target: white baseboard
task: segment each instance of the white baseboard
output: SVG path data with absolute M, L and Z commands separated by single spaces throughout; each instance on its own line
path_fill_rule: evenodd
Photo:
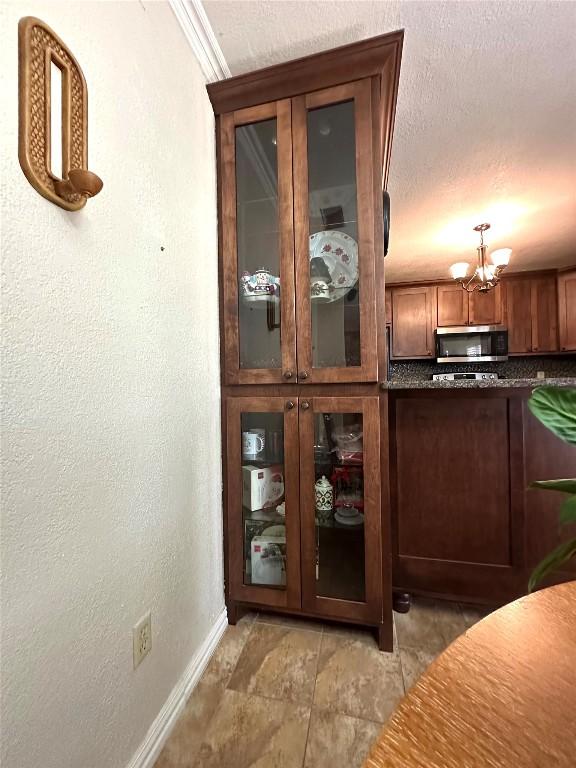
M 227 614 L 225 608 L 218 617 L 208 635 L 190 662 L 149 729 L 145 738 L 126 768 L 152 768 L 160 753 L 170 733 L 181 713 L 192 691 L 197 684 L 216 648 L 227 626 Z

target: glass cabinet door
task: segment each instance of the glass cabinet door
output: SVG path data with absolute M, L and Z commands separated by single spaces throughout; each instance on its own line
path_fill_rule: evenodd
M 361 620 L 379 621 L 379 597 L 381 593 L 380 508 L 379 405 L 377 397 L 315 397 L 300 401 L 302 551 L 303 607 L 312 612 Z
M 220 130 L 222 260 L 223 272 L 223 316 L 225 355 L 224 381 L 229 384 L 272 383 L 296 380 L 294 298 L 292 159 L 291 106 L 289 99 L 222 115 Z
M 293 98 L 294 192 L 298 346 L 298 380 L 304 383 L 331 383 L 337 375 L 339 382 L 372 381 L 377 379 L 375 288 L 371 87 L 368 79 Z
M 229 560 L 228 577 L 232 599 L 272 606 L 300 608 L 300 534 L 298 480 L 298 416 L 297 401 L 278 397 L 231 397 L 226 400 L 227 424 L 227 507 Z

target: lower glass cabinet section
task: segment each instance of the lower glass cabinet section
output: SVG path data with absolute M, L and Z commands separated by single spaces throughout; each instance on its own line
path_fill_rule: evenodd
M 316 572 L 316 594 L 320 596 L 362 602 L 366 599 L 365 586 L 364 495 L 363 417 L 361 413 L 316 413 L 314 417 L 315 517 L 317 551 Z
M 357 621 L 380 622 L 381 615 L 379 397 L 315 396 L 310 398 L 256 395 L 226 398 L 227 489 L 226 494 L 227 587 L 229 598 L 240 603 Z
M 256 585 L 286 590 L 286 541 L 284 489 L 285 468 L 284 463 L 284 417 L 282 412 L 241 413 L 242 501 L 244 541 L 244 567 L 243 584 Z

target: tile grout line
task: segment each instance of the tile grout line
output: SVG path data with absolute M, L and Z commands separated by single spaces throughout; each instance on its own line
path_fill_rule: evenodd
M 226 682 L 225 686 L 225 690 L 233 690 L 228 687 L 231 680 L 235 672 L 245 648 L 248 641 L 252 632 L 253 627 L 256 622 L 258 614 L 257 613 L 254 619 L 250 624 L 250 627 L 243 644 L 242 645 L 239 653 L 235 663 L 231 672 Z
M 268 626 L 277 627 L 292 630 L 312 633 L 313 634 L 318 634 L 322 635 L 324 631 L 323 628 L 316 630 L 298 626 L 297 624 L 289 624 L 277 622 L 268 621 L 260 619 L 256 622 Z
M 406 684 L 404 672 L 404 665 L 402 657 L 402 647 L 400 643 L 399 635 L 397 626 L 396 619 L 393 611 L 393 644 L 395 638 L 400 667 L 401 679 L 403 691 L 403 695 L 406 696 Z
M 232 690 L 227 688 L 236 668 L 252 630 L 252 627 L 256 621 L 256 617 L 250 624 L 250 627 L 243 643 L 235 663 L 231 672 L 225 680 L 223 691 Z M 193 760 L 192 767 L 196 764 L 199 752 L 204 742 L 204 738 L 203 737 L 192 756 Z M 205 733 L 207 732 L 218 710 L 216 709 L 209 718 L 205 726 Z M 215 655 L 218 649 L 224 641 L 225 634 L 224 632 L 213 655 Z M 236 625 L 228 625 L 227 629 L 232 626 L 237 627 L 238 621 Z M 200 683 L 204 676 L 204 672 L 202 676 L 198 682 Z M 178 719 L 179 721 L 182 716 L 183 712 Z
M 314 678 L 314 685 L 311 698 L 309 718 L 302 763 L 302 768 L 305 767 L 306 758 L 312 715 L 317 680 L 319 661 L 322 648 L 324 633 L 325 633 L 323 625 L 320 634 L 320 639 L 316 663 Z

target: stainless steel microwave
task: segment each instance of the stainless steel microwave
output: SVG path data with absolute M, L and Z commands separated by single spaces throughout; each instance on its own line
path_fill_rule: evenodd
M 484 326 L 457 326 L 438 328 L 435 333 L 436 343 L 436 358 L 438 363 L 486 362 L 491 361 L 506 361 L 508 357 L 508 330 L 502 326 L 486 325 Z

